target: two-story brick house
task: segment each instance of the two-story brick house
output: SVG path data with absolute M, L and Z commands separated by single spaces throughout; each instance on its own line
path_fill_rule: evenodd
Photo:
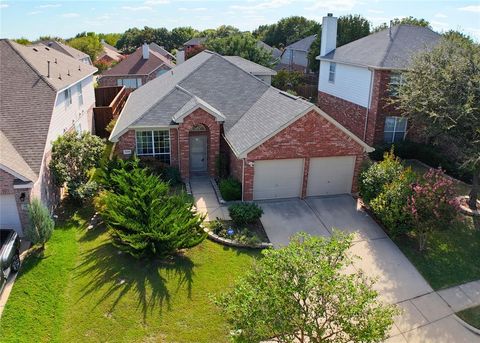
M 27 206 L 31 198 L 38 198 L 52 209 L 59 200 L 58 189 L 53 186 L 48 168 L 52 142 L 59 136 L 68 131 L 92 131 L 93 109 L 95 102 L 93 75 L 97 69 L 63 53 L 42 44 L 31 46 L 24 46 L 2 38 L 0 42 L 0 88 L 2 93 L 0 99 L 0 227 L 13 228 L 22 236 L 22 230 L 27 224 Z
M 409 25 L 397 25 L 372 34 L 337 48 L 336 44 L 337 32 L 337 19 L 330 14 L 323 18 L 320 56 L 316 57 L 320 62 L 320 67 L 318 91 L 318 106 L 360 138 L 370 145 L 395 142 L 403 140 L 406 136 L 409 128 L 407 118 L 401 116 L 400 112 L 388 102 L 391 96 L 395 96 L 397 87 L 401 81 L 401 73 L 407 69 L 412 58 L 415 54 L 432 48 L 439 40 L 441 36 L 429 28 Z

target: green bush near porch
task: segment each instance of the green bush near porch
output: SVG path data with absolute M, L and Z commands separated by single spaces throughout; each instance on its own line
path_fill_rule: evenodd
M 226 179 L 222 179 L 219 183 L 219 187 L 222 198 L 226 201 L 230 201 L 241 200 L 242 192 L 242 184 L 237 180 L 233 178 L 228 178 Z

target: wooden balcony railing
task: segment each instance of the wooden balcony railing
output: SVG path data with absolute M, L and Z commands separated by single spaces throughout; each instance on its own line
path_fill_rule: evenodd
M 110 134 L 106 130 L 107 125 L 114 119 L 118 117 L 124 106 L 127 99 L 128 95 L 124 86 L 114 86 L 112 87 L 99 87 L 95 89 L 95 94 L 96 104 L 93 110 L 95 123 L 95 134 L 103 138 L 107 138 Z

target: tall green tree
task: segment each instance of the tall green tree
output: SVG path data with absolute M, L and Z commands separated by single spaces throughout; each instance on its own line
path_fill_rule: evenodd
M 178 27 L 173 29 L 172 29 L 170 33 L 171 35 L 171 39 L 172 49 L 178 49 L 178 48 L 183 46 L 184 43 L 197 35 L 198 35 L 198 31 L 194 29 L 191 27 Z
M 338 18 L 337 37 L 337 47 L 341 46 L 366 36 L 370 34 L 370 24 L 367 19 L 359 15 L 346 15 Z M 319 61 L 315 58 L 320 54 L 321 38 L 321 30 L 317 36 L 316 40 L 312 44 L 308 56 L 310 69 L 313 71 L 318 71 L 319 67 Z
M 408 71 L 403 73 L 404 82 L 400 85 L 398 98 L 393 100 L 400 110 L 409 118 L 409 122 L 418 129 L 434 144 L 442 148 L 443 152 L 459 163 L 466 170 L 473 174 L 473 183 L 469 199 L 469 205 L 472 209 L 476 209 L 476 201 L 478 197 L 480 172 L 480 46 L 472 41 L 456 35 L 449 35 L 442 39 L 440 43 L 430 51 L 424 52 L 414 58 Z
M 109 33 L 103 34 L 105 33 L 102 33 L 98 34 L 100 40 L 102 40 L 102 39 L 108 44 L 115 47 L 117 42 L 120 38 L 123 35 L 120 33 Z
M 378 293 L 372 289 L 373 282 L 362 273 L 346 274 L 345 270 L 353 264 L 346 251 L 352 246 L 352 237 L 336 233 L 331 238 L 313 237 L 303 234 L 295 235 L 289 245 L 280 249 L 265 250 L 262 257 L 246 275 L 237 282 L 233 288 L 215 301 L 221 307 L 240 342 L 256 342 L 263 341 L 319 343 L 332 342 L 378 342 L 387 338 L 389 329 L 393 323 L 393 317 L 397 312 L 393 305 L 383 305 L 378 299 Z
M 134 27 L 129 29 L 124 32 L 116 44 L 116 48 L 126 53 L 131 53 L 144 42 L 143 31 L 138 28 Z
M 245 33 L 243 34 L 239 34 L 227 36 L 223 38 L 218 38 L 208 39 L 205 43 L 205 47 L 210 50 L 217 52 L 222 55 L 226 55 L 228 56 L 233 55 L 242 57 L 256 63 L 269 67 L 272 67 L 277 63 L 270 52 L 258 46 L 257 41 L 250 33 Z
M 86 35 L 77 37 L 72 39 L 67 42 L 68 45 L 85 53 L 89 55 L 92 61 L 92 62 L 96 60 L 97 56 L 103 51 L 103 47 L 98 36 L 99 35 L 94 34 L 90 35 Z
M 418 19 L 411 16 L 407 17 L 401 18 L 395 18 L 391 21 L 391 25 L 393 25 L 393 26 L 402 24 L 418 26 L 425 27 L 431 27 L 429 22 L 426 20 L 422 18 Z M 385 23 L 383 23 L 373 28 L 372 32 L 378 32 L 386 29 L 389 28 L 389 24 Z
M 319 33 L 320 29 L 320 24 L 316 21 L 307 19 L 301 16 L 293 16 L 281 19 L 277 23 L 270 25 L 263 25 L 253 31 L 253 35 L 258 39 L 263 41 L 270 46 L 284 47 L 308 36 Z

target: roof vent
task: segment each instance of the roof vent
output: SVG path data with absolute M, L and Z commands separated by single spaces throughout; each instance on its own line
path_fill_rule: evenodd
M 68 74 L 66 75 L 71 76 L 70 74 L 70 70 L 68 68 L 67 73 Z
M 332 17 L 333 15 L 333 13 L 328 13 L 327 15 L 328 17 Z
M 59 77 L 58 77 L 61 81 L 62 78 L 60 73 L 59 72 Z
M 51 61 L 47 60 L 47 78 L 51 77 L 50 76 L 50 62 Z
M 51 50 L 47 47 L 44 48 L 48 51 L 49 51 Z
M 80 72 L 81 70 L 81 68 L 79 64 L 78 69 Z
M 38 49 L 34 47 L 33 50 L 33 51 L 38 52 Z
M 55 58 L 54 61 L 55 64 L 57 64 L 57 58 Z

